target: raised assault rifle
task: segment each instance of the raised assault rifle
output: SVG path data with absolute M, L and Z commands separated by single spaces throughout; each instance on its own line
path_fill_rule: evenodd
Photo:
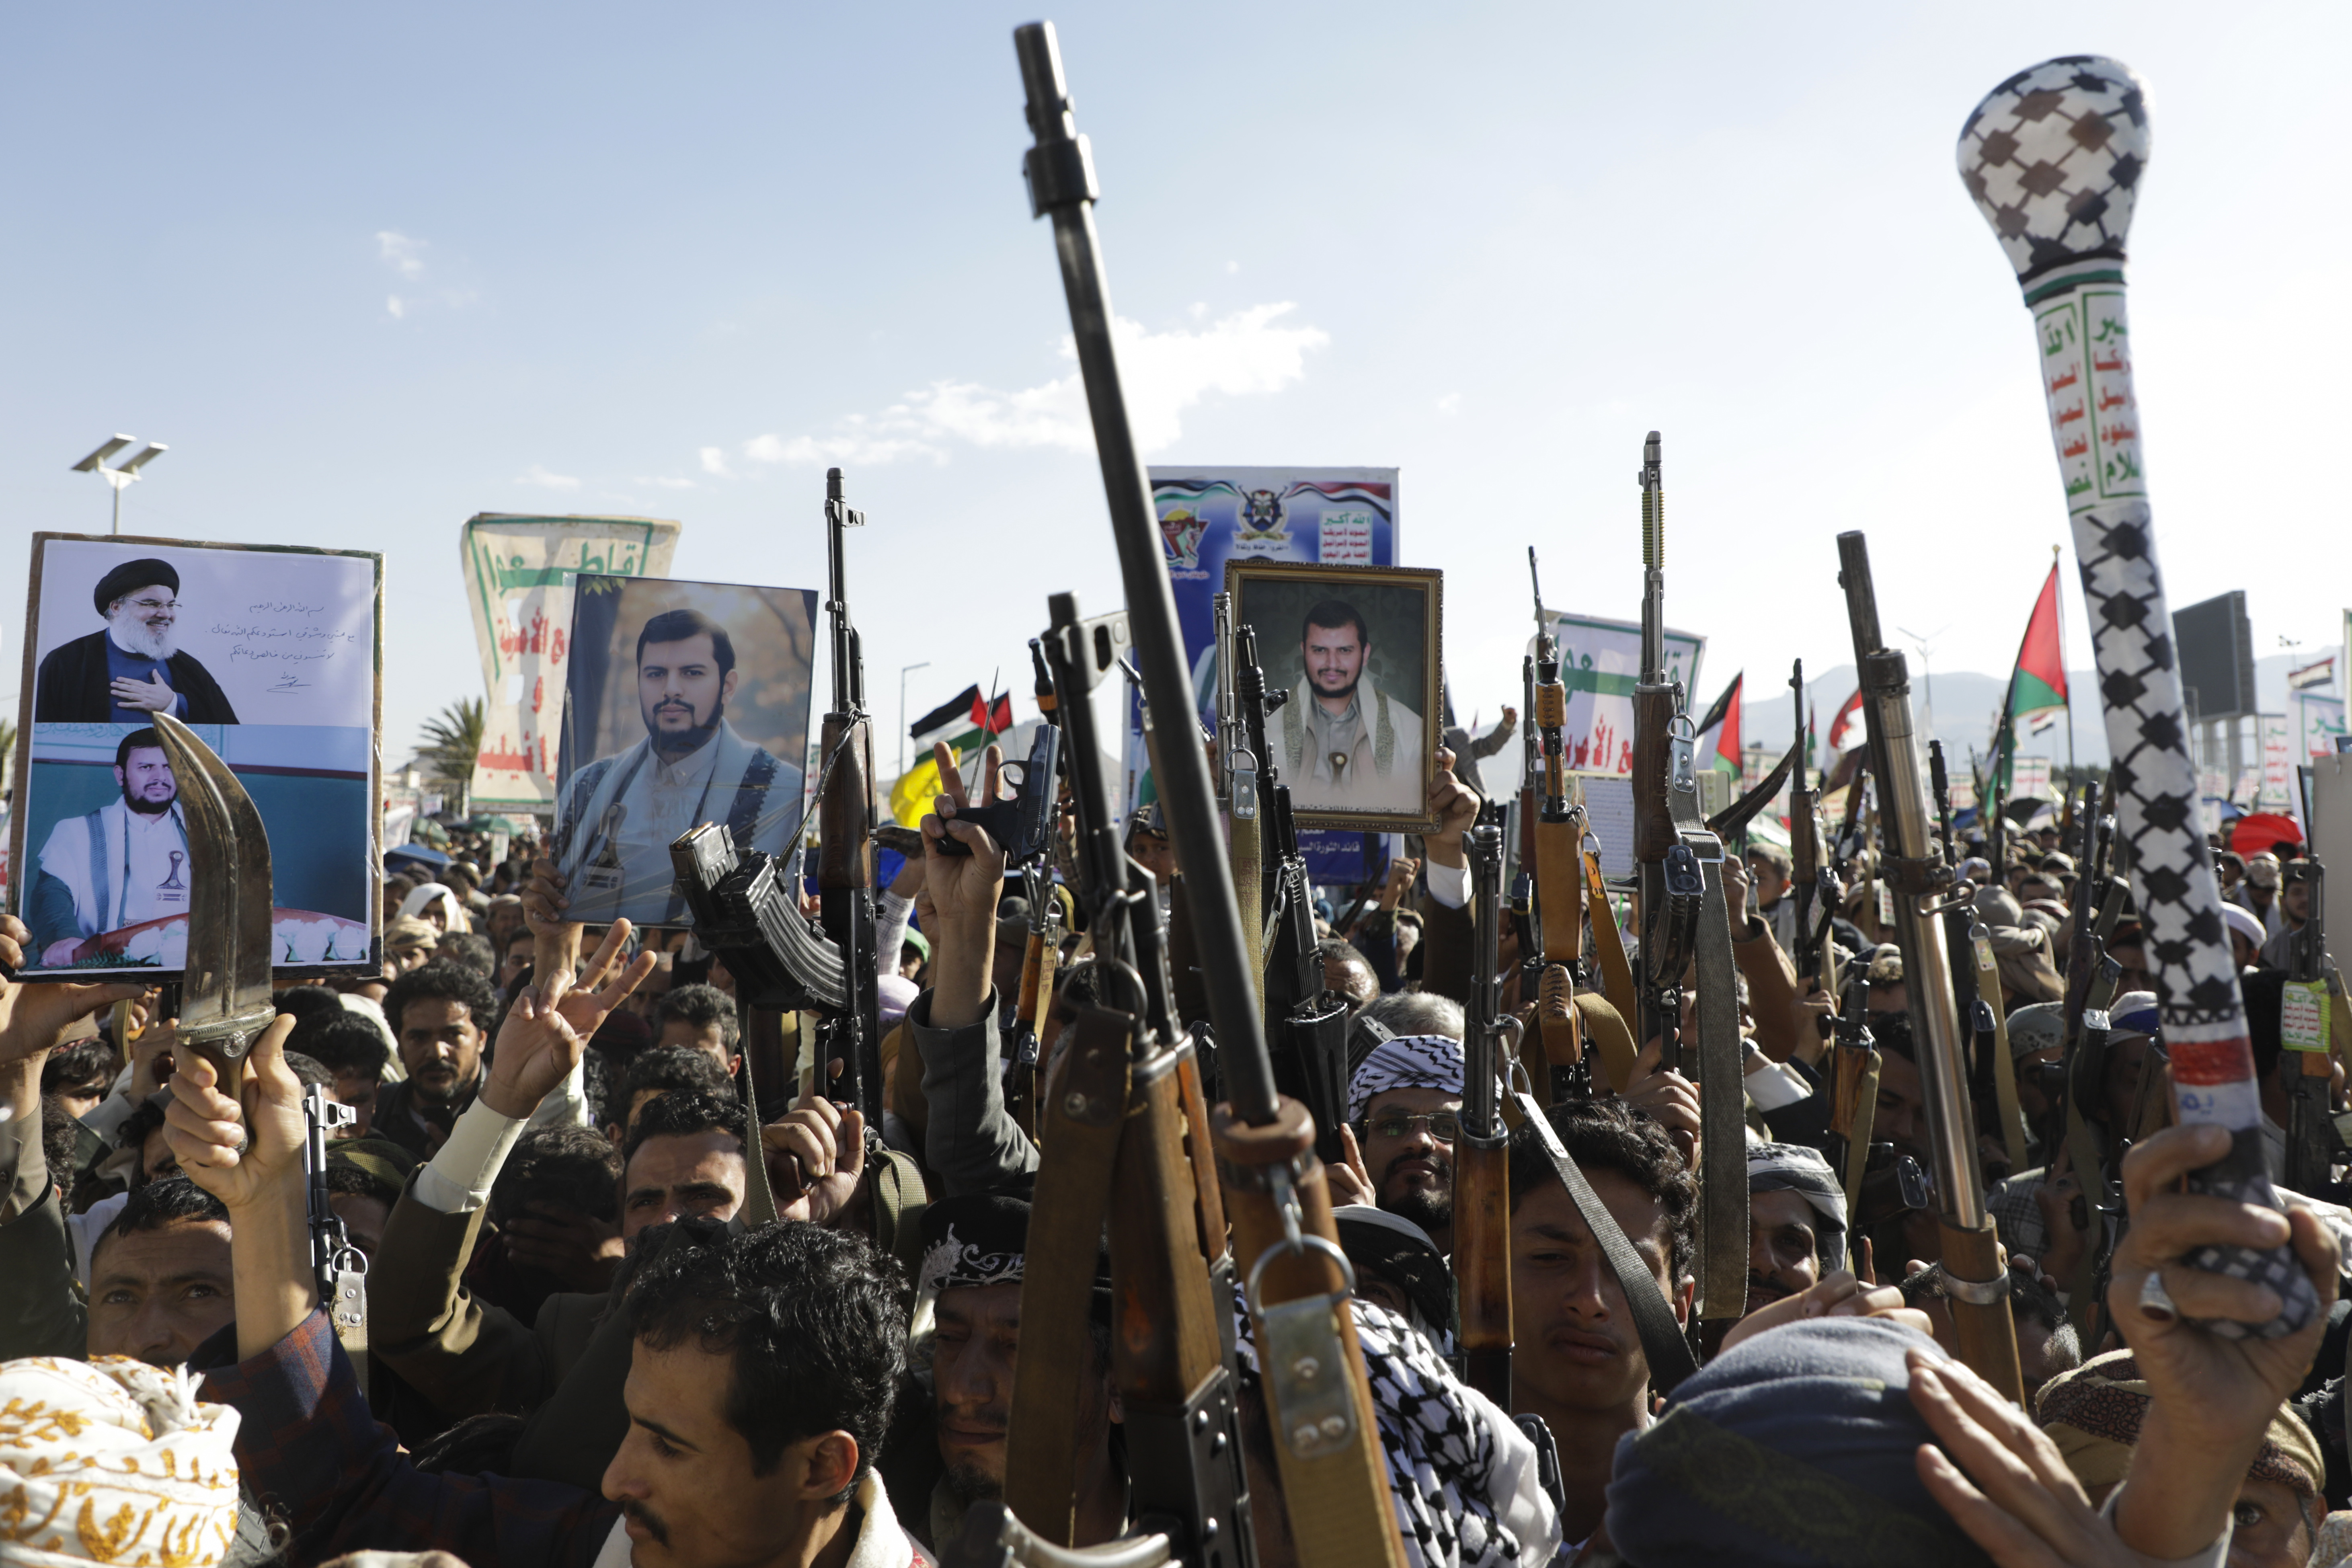
M 2007 1298 L 2009 1279 L 1993 1224 L 1984 1211 L 1969 1089 L 1943 927 L 1937 919 L 1951 903 L 1956 879 L 1931 837 L 1917 737 L 1913 732 L 1906 657 L 1884 644 L 1864 534 L 1853 531 L 1839 535 L 1840 560 L 1874 775 L 1880 780 L 1885 876 L 1894 893 L 1895 937 L 1904 958 L 1910 1017 L 1930 1140 L 1946 1287 L 1962 1359 L 2012 1401 L 2024 1402 L 2013 1323 Z
M 1307 1568 L 1402 1563 L 1403 1557 L 1348 1292 L 1352 1274 L 1339 1247 L 1311 1118 L 1276 1090 L 1203 749 L 1180 742 L 1162 747 L 1156 774 L 1218 1039 L 1224 1104 L 1204 1118 L 1189 1049 L 1167 1031 L 1166 979 L 1136 963 L 1157 948 L 1157 910 L 1149 883 L 1136 889 L 1107 820 L 1080 821 L 1092 844 L 1088 881 L 1105 928 L 1121 912 L 1127 954 L 1097 931 L 1097 963 L 1113 962 L 1111 995 L 1146 1013 L 1088 1008 L 1049 1104 L 1031 1235 L 1008 1456 L 1009 1505 L 1033 1531 L 1066 1542 L 1076 1467 L 1024 1465 L 1024 1446 L 1072 1426 L 1077 1357 L 1101 1215 L 1109 1208 L 1114 1304 L 1113 1380 L 1125 1407 L 1135 1516 L 1188 1564 L 1251 1564 L 1255 1552 L 1239 1494 L 1243 1471 L 1223 1333 L 1232 1321 L 1231 1290 L 1213 1288 L 1228 1215 L 1257 1343 L 1271 1433 L 1299 1561 Z M 1051 219 L 1126 592 L 1126 616 L 1081 623 L 1068 596 L 1057 597 L 1048 642 L 1080 792 L 1100 791 L 1097 752 L 1079 719 L 1083 694 L 1118 658 L 1112 619 L 1131 634 L 1147 696 L 1159 714 L 1197 714 L 1160 531 L 1127 416 L 1092 206 L 1097 192 L 1089 150 L 1078 134 L 1051 25 L 1028 24 L 1014 32 L 1034 142 L 1024 165 L 1034 215 Z M 981 1505 L 965 1538 L 1003 1542 L 1003 1505 Z M 1087 1128 L 1117 1147 L 1108 1169 L 1088 1155 Z

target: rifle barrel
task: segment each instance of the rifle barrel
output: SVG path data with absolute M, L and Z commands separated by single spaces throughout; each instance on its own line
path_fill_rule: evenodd
M 1647 433 L 1641 472 L 1643 552 L 1644 573 L 1642 684 L 1661 684 L 1665 679 L 1663 620 L 1664 512 L 1660 432 Z
M 1097 190 L 1088 147 L 1077 132 L 1055 40 L 1048 24 L 1027 24 L 1013 35 L 1025 90 L 1027 120 L 1036 141 L 1024 163 L 1034 212 L 1052 220 L 1145 693 L 1158 713 L 1188 716 L 1198 712 L 1148 482 L 1139 460 L 1121 387 L 1107 280 L 1092 209 Z M 1201 746 L 1179 742 L 1163 748 L 1156 782 L 1189 896 L 1187 903 L 1219 1047 L 1224 1086 L 1236 1116 L 1255 1126 L 1276 1121 L 1277 1096 L 1207 763 Z

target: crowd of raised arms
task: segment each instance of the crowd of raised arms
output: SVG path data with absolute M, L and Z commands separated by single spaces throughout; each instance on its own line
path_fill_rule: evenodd
M 192 826 L 189 967 L 177 983 L 54 979 L 22 921 L 0 918 L 0 1563 L 953 1568 L 1827 1564 L 2336 1564 L 2352 1560 L 2343 1071 L 2352 1018 L 2325 940 L 2322 869 L 2295 839 L 2242 857 L 2201 833 L 2134 427 L 2076 431 L 2050 384 L 2115 766 L 2032 814 L 1950 812 L 1940 752 L 1914 738 L 1903 658 L 1885 649 L 1863 536 L 1837 541 L 1867 742 L 1817 768 L 1801 738 L 1774 773 L 1702 816 L 1684 690 L 1664 673 L 1660 439 L 1643 450 L 1644 644 L 1631 712 L 1629 842 L 1613 845 L 1564 759 L 1561 652 L 1541 633 L 1520 671 L 1526 712 L 1477 737 L 1386 702 L 1315 718 L 1323 761 L 1267 737 L 1286 693 L 1219 605 L 1217 732 L 1201 737 L 1160 533 L 1129 437 L 1090 206 L 1097 189 L 1048 28 L 1015 34 L 1029 102 L 1031 202 L 1054 225 L 1128 593 L 1118 614 L 1085 621 L 1065 594 L 1032 650 L 1045 725 L 1017 779 L 996 746 L 933 752 L 940 787 L 912 826 L 880 823 L 839 541 L 854 518 L 830 476 L 834 680 L 801 839 L 765 850 L 730 816 L 670 839 L 656 902 L 693 917 L 656 930 L 584 922 L 597 865 L 457 820 L 432 872 L 383 865 L 380 962 L 288 972 L 266 1005 L 268 925 L 196 927 L 267 903 L 268 858 Z M 2058 353 L 2098 292 L 2103 410 L 2126 401 L 2121 245 L 2147 144 L 2141 89 L 2116 61 L 2067 56 L 2004 81 L 1967 121 L 1960 163 Z M 1314 885 L 1291 791 L 1363 772 L 1427 794 L 1395 854 L 1358 886 Z M 1114 814 L 1091 698 L 1133 653 L 1152 789 Z M 158 711 L 154 739 L 234 807 L 252 805 L 192 729 Z M 1361 656 L 1361 614 L 1309 610 L 1308 661 Z M 1519 743 L 1517 799 L 1483 799 L 1471 762 Z
M 7 984 L 0 1012 L 0 1556 L 14 1561 L 316 1563 L 359 1552 L 445 1552 L 466 1563 L 907 1563 L 952 1550 L 970 1506 L 1003 1499 L 1016 1364 L 1050 1356 L 1076 1368 L 1068 1542 L 1111 1542 L 1139 1524 L 1114 1338 L 1107 1256 L 1083 1335 L 1045 1343 L 1020 1331 L 1038 1120 L 1022 1100 L 1060 1102 L 1077 1019 L 1106 1000 L 1089 934 L 1037 920 L 985 831 L 957 817 L 967 793 L 952 764 L 923 844 L 877 886 L 883 1070 L 878 1124 L 825 1095 L 805 1060 L 794 1099 L 756 1130 L 773 1219 L 750 1223 L 752 1055 L 793 1061 L 805 1020 L 738 1008 L 734 975 L 692 938 L 568 924 L 563 885 L 526 840 L 481 880 L 466 835 L 439 882 L 387 877 L 382 978 L 284 988 L 234 1098 L 136 984 Z M 1530 1124 L 1509 1135 L 1506 1240 L 1514 1341 L 1504 1401 L 1458 1373 L 1456 1180 L 1475 917 L 1466 846 L 1482 805 L 1445 752 L 1413 856 L 1313 922 L 1324 994 L 1345 1005 L 1349 1089 L 1329 1192 L 1407 1562 L 2065 1562 L 2330 1563 L 2347 1487 L 2343 1373 L 2352 1303 L 2337 1300 L 2347 1215 L 2331 1175 L 2277 1211 L 2178 1190 L 2221 1135 L 2149 1112 L 2164 1048 L 2126 902 L 2095 952 L 2111 964 L 2097 1079 L 2077 1093 L 2058 1082 L 2073 906 L 2105 890 L 2049 820 L 1962 866 L 1996 963 L 2025 1162 L 2015 1169 L 1983 1059 L 1973 1120 L 2008 1266 L 2021 1409 L 1958 1356 L 1926 1173 L 1935 1168 L 1899 951 L 1881 931 L 1869 851 L 1828 852 L 1802 926 L 1789 853 L 1760 839 L 1722 867 L 1746 1081 L 1746 1298 L 1705 1365 L 1663 1399 L 1626 1289 L 1653 1292 L 1694 1331 L 1701 1095 L 1652 1037 L 1615 1085 L 1605 1063 L 1626 1028 L 1599 988 L 1578 997 L 1591 1054 L 1581 1087 L 1539 1112 L 1648 1276 L 1622 1281 Z M 2277 1176 L 2290 1117 L 2277 998 L 2311 912 L 2305 861 L 2222 856 Z M 340 1337 L 320 1310 L 309 1240 L 305 1092 L 351 1110 L 324 1146 L 325 1200 L 367 1262 L 364 1332 Z M 1277 1454 L 1244 1317 L 1237 1419 L 1256 1562 L 1311 1561 Z M 2330 1310 L 2275 1339 L 2214 1331 L 2276 1315 L 2271 1290 L 2185 1266 L 2200 1246 L 2288 1242 Z M 1043 928 L 1062 961 L 1033 1035 L 1043 1093 L 1020 1089 L 1021 990 Z M 1183 883 L 1152 812 L 1131 823 L 1127 855 L 1180 911 Z M 1875 1043 L 1875 1106 L 1837 1105 L 1835 1054 L 1859 1036 Z M 1502 940 L 1503 1005 L 1538 1037 L 1542 965 L 1521 961 Z M 1870 1150 L 1854 1209 L 1840 1165 L 1853 1136 Z M 21 962 L 22 926 L 7 921 L 0 960 Z

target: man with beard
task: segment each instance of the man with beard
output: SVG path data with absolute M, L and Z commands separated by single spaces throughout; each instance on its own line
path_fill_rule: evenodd
M 1809 1146 L 1785 1143 L 1750 1143 L 1748 1152 L 1751 1240 L 1748 1292 L 1743 1315 L 1810 1289 L 1830 1274 L 1847 1267 L 1845 1202 L 1827 1159 Z
M 1365 679 L 1373 648 L 1364 616 L 1346 601 L 1327 598 L 1307 611 L 1299 646 L 1305 673 L 1279 712 L 1283 777 L 1291 786 L 1295 803 L 1302 810 L 1360 808 L 1412 812 L 1422 806 L 1423 727 L 1419 715 Z
M 467 966 L 437 959 L 403 975 L 393 984 L 384 999 L 385 1018 L 392 1024 L 405 1078 L 380 1093 L 371 1126 L 375 1135 L 388 1138 L 422 1159 L 435 1154 L 480 1089 L 488 1028 L 497 1016 L 498 998 L 486 978 Z
M 974 1502 L 1002 1500 L 1005 1482 L 1006 1444 L 1021 1322 L 1021 1298 L 1031 1205 L 1021 1198 L 995 1194 L 973 1194 L 933 1202 L 921 1222 L 925 1248 L 918 1285 L 917 1323 L 929 1305 L 933 1331 L 927 1346 L 942 1476 L 934 1488 L 928 1510 L 929 1543 L 941 1549 L 958 1535 L 965 1514 Z M 1081 1467 L 1076 1495 L 1074 1545 L 1093 1547 L 1117 1538 L 1128 1521 L 1127 1479 L 1110 1436 L 1120 1418 L 1119 1400 L 1111 1380 L 1108 1279 L 1098 1273 L 1074 1416 Z
M 148 920 L 186 912 L 189 907 L 188 841 L 171 767 L 155 729 L 130 731 L 118 743 L 113 773 L 121 796 L 92 811 L 55 824 L 39 852 L 39 871 L 26 909 L 43 964 L 65 967 L 96 954 L 90 938 Z
M 105 574 L 93 591 L 94 607 L 107 624 L 102 629 L 57 647 L 41 662 L 37 674 L 35 720 L 38 722 L 145 722 L 152 712 L 167 712 L 189 724 L 239 722 L 236 714 L 216 681 L 195 658 L 179 649 L 175 631 L 180 576 L 167 561 L 149 558 L 121 563 Z
M 724 822 L 738 849 L 782 852 L 793 829 L 802 795 L 803 770 L 741 738 L 723 716 L 740 678 L 728 630 L 697 610 L 683 607 L 655 616 L 640 630 L 635 658 L 639 707 L 647 737 L 625 751 L 579 767 L 566 787 L 556 856 L 568 883 L 568 920 L 595 923 L 624 914 L 644 925 L 675 925 L 684 917 L 667 847 L 679 835 L 704 822 Z
M 1333 1201 L 1368 1202 L 1418 1225 L 1444 1253 L 1451 1254 L 1454 1151 L 1462 1107 L 1464 1063 L 1461 1043 L 1443 1036 L 1424 1035 L 1393 1037 L 1377 1045 L 1351 1076 L 1349 1110 L 1361 1153 L 1361 1176 Z M 1368 1197 L 1354 1189 L 1368 1181 L 1372 1190 Z

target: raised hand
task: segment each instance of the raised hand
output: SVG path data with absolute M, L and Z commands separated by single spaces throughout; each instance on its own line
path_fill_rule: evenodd
M 607 1290 L 625 1251 L 617 1226 L 564 1205 L 541 1201 L 530 1205 L 530 1212 L 510 1216 L 500 1228 L 508 1256 L 517 1264 L 551 1273 L 573 1291 L 598 1292 Z
M 1339 1130 L 1342 1155 L 1341 1163 L 1326 1167 L 1329 1201 L 1334 1207 L 1350 1205 L 1373 1205 L 1377 1204 L 1377 1192 L 1364 1162 L 1352 1127 L 1343 1123 Z
M 2298 1387 L 2326 1331 L 2326 1312 L 2292 1335 L 2230 1339 L 2192 1324 L 2191 1320 L 2266 1323 L 2276 1318 L 2282 1302 L 2269 1287 L 2194 1268 L 2184 1259 L 2201 1246 L 2234 1244 L 2263 1251 L 2289 1244 L 2326 1302 L 2336 1296 L 2337 1245 L 2312 1214 L 2300 1208 L 2284 1215 L 2264 1206 L 2177 1190 L 2181 1176 L 2221 1157 L 2231 1146 L 2227 1131 L 2204 1124 L 2168 1128 L 2141 1141 L 2126 1154 L 2122 1171 L 2131 1226 L 2116 1251 L 2108 1307 L 2153 1395 L 2150 1419 L 2178 1432 L 2199 1434 L 2215 1471 L 2242 1477 L 2278 1406 Z M 2150 1272 L 2158 1272 L 2173 1310 L 2151 1310 L 2141 1300 Z
M 55 1046 L 64 1028 L 117 1002 L 139 999 L 147 988 L 138 983 L 29 983 L 7 978 L 0 981 L 0 1066 L 18 1061 Z M 28 929 L 14 916 L 0 916 L 0 960 L 11 972 L 23 965 L 30 940 Z
M 527 1118 L 580 1062 L 589 1037 L 655 967 L 655 954 L 642 952 L 625 969 L 615 972 L 618 952 L 629 935 L 627 921 L 617 921 L 595 954 L 581 987 L 572 987 L 563 970 L 526 989 L 509 1008 L 497 1037 L 489 1070 L 484 1079 L 480 1099 L 495 1112 L 514 1119 Z M 601 989 L 586 988 L 601 980 Z
M 1914 1460 L 1922 1482 L 1957 1523 L 2003 1568 L 2144 1568 L 2147 1561 L 2125 1544 L 2115 1526 L 2090 1505 L 2054 1443 L 2028 1418 L 1965 1365 L 1916 1348 L 1908 1352 L 1910 1400 L 1942 1445 L 1921 1445 Z
M 1467 864 L 1464 837 L 1474 823 L 1482 800 L 1475 789 L 1462 781 L 1454 773 L 1455 756 L 1449 749 L 1440 747 L 1436 753 L 1436 772 L 1428 797 L 1428 812 L 1441 820 L 1437 831 L 1423 837 L 1428 858 L 1433 863 L 1460 868 Z
M 1666 1131 L 1692 1172 L 1697 1169 L 1701 1127 L 1698 1095 L 1696 1085 L 1679 1071 L 1661 1071 L 1662 1042 L 1654 1037 L 1643 1047 L 1635 1063 L 1622 1098 L 1630 1109 L 1647 1113 Z
M 866 1162 L 865 1119 L 857 1110 L 846 1108 L 812 1092 L 803 1095 L 784 1117 L 761 1128 L 761 1140 L 780 1219 L 825 1225 L 848 1209 L 864 1173 Z
M 284 1059 L 284 1044 L 296 1021 L 292 1015 L 280 1015 L 254 1042 L 246 1058 L 240 1102 L 220 1091 L 218 1069 L 203 1052 L 190 1047 L 178 1050 L 171 1086 L 174 1099 L 165 1113 L 166 1141 L 184 1173 L 235 1212 L 257 1205 L 266 1207 L 283 1196 L 289 1175 L 299 1186 L 306 1131 L 300 1083 Z
M 983 1011 L 989 991 L 997 907 L 1002 896 L 1007 858 L 984 829 L 959 818 L 957 807 L 967 793 L 953 752 L 942 743 L 934 746 L 943 790 L 920 825 L 925 842 L 924 883 L 918 908 L 927 905 L 924 928 L 933 937 L 931 1022 L 940 1027 L 961 1027 L 976 1020 Z M 992 803 L 999 795 L 1002 750 L 991 744 L 983 757 L 987 799 Z M 939 847 L 950 836 L 971 850 L 970 856 L 945 855 Z
M 520 892 L 526 924 L 534 935 L 534 979 L 541 979 L 559 970 L 568 976 L 578 959 L 582 927 L 564 917 L 568 905 L 568 885 L 552 859 L 543 858 L 533 860 L 530 878 L 521 885 Z

